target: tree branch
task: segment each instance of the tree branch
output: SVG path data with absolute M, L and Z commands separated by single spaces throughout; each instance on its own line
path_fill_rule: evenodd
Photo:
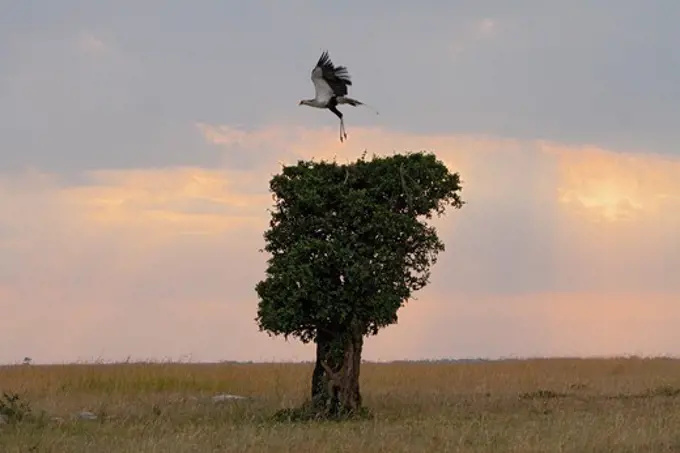
M 403 163 L 402 163 L 399 168 L 401 182 L 402 188 L 407 198 L 408 208 L 411 209 L 412 207 L 412 198 L 405 181 L 404 167 Z
M 321 365 L 324 369 L 329 379 L 330 384 L 339 385 L 339 382 L 341 382 L 341 371 L 337 372 L 334 372 L 328 364 L 323 360 L 320 361 Z
M 316 327 L 317 331 L 319 331 L 327 334 L 333 337 L 335 337 L 338 335 L 337 332 L 332 331 L 320 325 L 317 325 Z

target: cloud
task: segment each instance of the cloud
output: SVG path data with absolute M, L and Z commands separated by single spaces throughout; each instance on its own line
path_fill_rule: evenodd
M 121 226 L 149 230 L 156 236 L 161 228 L 165 234 L 223 234 L 232 229 L 256 227 L 263 217 L 265 204 L 270 198 L 265 190 L 253 190 L 253 176 L 232 171 L 207 169 L 195 167 L 180 167 L 158 170 L 94 171 L 87 173 L 88 184 L 67 188 L 60 191 L 64 201 L 74 206 L 90 220 L 104 227 Z
M 489 36 L 493 35 L 497 32 L 498 28 L 498 21 L 490 18 L 486 18 L 477 22 L 475 27 L 478 34 L 482 36 Z
M 455 57 L 462 57 L 464 53 L 468 52 L 480 45 L 484 42 L 496 37 L 500 34 L 501 23 L 500 19 L 486 18 L 471 21 L 463 27 L 461 31 L 457 33 L 451 45 L 451 51 Z
M 78 41 L 78 45 L 79 49 L 86 53 L 91 54 L 100 54 L 105 52 L 108 50 L 108 46 L 100 39 L 89 32 L 82 32 L 79 37 Z
M 591 218 L 598 220 L 613 221 L 638 219 L 642 216 L 659 220 L 659 214 L 664 219 L 679 219 L 670 209 L 680 201 L 677 179 L 672 175 L 680 173 L 680 160 L 663 156 L 650 157 L 628 153 L 618 153 L 591 147 L 584 148 L 578 153 L 572 153 L 567 149 L 553 145 L 545 145 L 546 151 L 555 153 L 560 161 L 561 176 L 564 182 L 560 190 L 560 201 L 573 207 L 591 214 Z
M 104 27 L 94 27 L 96 31 L 75 32 L 71 29 L 58 32 L 48 29 L 40 32 L 23 34 L 14 39 L 8 65 L 0 68 L 0 96 L 4 100 L 0 106 L 0 119 L 6 132 L 0 136 L 0 148 L 7 151 L 0 161 L 0 173 L 16 172 L 32 167 L 74 178 L 85 171 L 106 168 L 132 169 L 149 166 L 182 165 L 206 165 L 214 163 L 215 157 L 200 139 L 197 131 L 182 116 L 185 110 L 172 99 L 183 92 L 173 83 L 170 89 L 161 85 L 167 76 L 156 71 L 146 55 L 136 55 L 126 43 L 124 36 Z
M 418 135 L 348 125 L 349 141 L 340 145 L 333 127 L 315 130 L 277 126 L 246 130 L 229 126 L 198 123 L 195 129 L 224 155 L 223 167 L 183 166 L 141 169 L 102 169 L 83 172 L 76 181 L 36 170 L 0 176 L 0 251 L 0 310 L 11 315 L 0 318 L 0 328 L 11 341 L 0 353 L 0 362 L 19 360 L 28 354 L 38 362 L 80 358 L 169 357 L 191 354 L 197 360 L 311 358 L 310 347 L 269 338 L 255 327 L 256 299 L 253 287 L 263 276 L 266 256 L 259 252 L 271 202 L 267 181 L 281 164 L 307 158 L 353 160 L 365 152 L 384 155 L 396 152 L 426 150 L 435 152 L 452 170 L 462 173 L 464 208 L 434 221 L 448 248 L 433 270 L 432 283 L 400 312 L 400 322 L 366 343 L 366 359 L 387 359 L 468 355 L 587 354 L 619 352 L 679 352 L 664 330 L 680 313 L 671 302 L 680 296 L 680 284 L 673 271 L 680 266 L 680 243 L 676 237 L 680 221 L 680 183 L 677 178 L 680 160 L 651 154 L 637 155 L 587 146 L 571 147 L 547 142 L 498 139 L 490 136 Z M 247 164 L 235 167 L 229 163 L 237 159 Z

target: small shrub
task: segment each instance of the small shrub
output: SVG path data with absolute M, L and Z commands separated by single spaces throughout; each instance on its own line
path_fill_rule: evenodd
M 523 393 L 519 395 L 519 399 L 550 399 L 563 398 L 569 396 L 564 393 L 560 393 L 550 390 L 541 389 L 536 391 Z
M 18 394 L 10 392 L 3 392 L 2 396 L 0 399 L 0 415 L 4 418 L 7 423 L 16 423 L 28 419 L 32 414 L 30 405 L 26 402 L 21 400 Z
M 668 385 L 664 385 L 651 389 L 650 389 L 645 392 L 645 396 L 652 397 L 667 397 L 671 398 L 675 397 L 680 396 L 680 388 L 676 388 Z

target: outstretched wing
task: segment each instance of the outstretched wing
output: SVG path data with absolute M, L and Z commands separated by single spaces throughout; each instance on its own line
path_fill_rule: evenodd
M 334 96 L 346 96 L 348 93 L 348 86 L 352 84 L 347 68 L 343 66 L 334 66 L 330 59 L 327 51 L 324 51 L 318 61 L 311 75 L 311 79 L 315 87 L 317 100 L 327 101 Z

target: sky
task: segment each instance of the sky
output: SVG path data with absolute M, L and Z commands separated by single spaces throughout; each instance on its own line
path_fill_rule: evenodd
M 27 356 L 37 363 L 132 360 L 239 361 L 312 361 L 313 346 L 271 337 L 257 329 L 255 284 L 264 277 L 267 256 L 260 252 L 272 202 L 267 182 L 283 165 L 314 158 L 350 162 L 364 153 L 380 155 L 421 150 L 432 152 L 462 177 L 465 206 L 433 221 L 447 248 L 433 269 L 431 282 L 400 310 L 398 323 L 365 340 L 365 360 L 680 354 L 680 127 L 679 3 L 671 0 L 547 2 L 543 0 L 317 2 L 309 0 L 161 1 L 9 0 L 0 6 L 0 363 L 17 363 Z M 330 112 L 297 105 L 315 94 L 309 75 L 321 52 L 327 49 L 334 63 L 347 66 L 354 82 L 349 94 L 381 111 L 344 106 L 348 141 L 339 143 L 337 118 Z

